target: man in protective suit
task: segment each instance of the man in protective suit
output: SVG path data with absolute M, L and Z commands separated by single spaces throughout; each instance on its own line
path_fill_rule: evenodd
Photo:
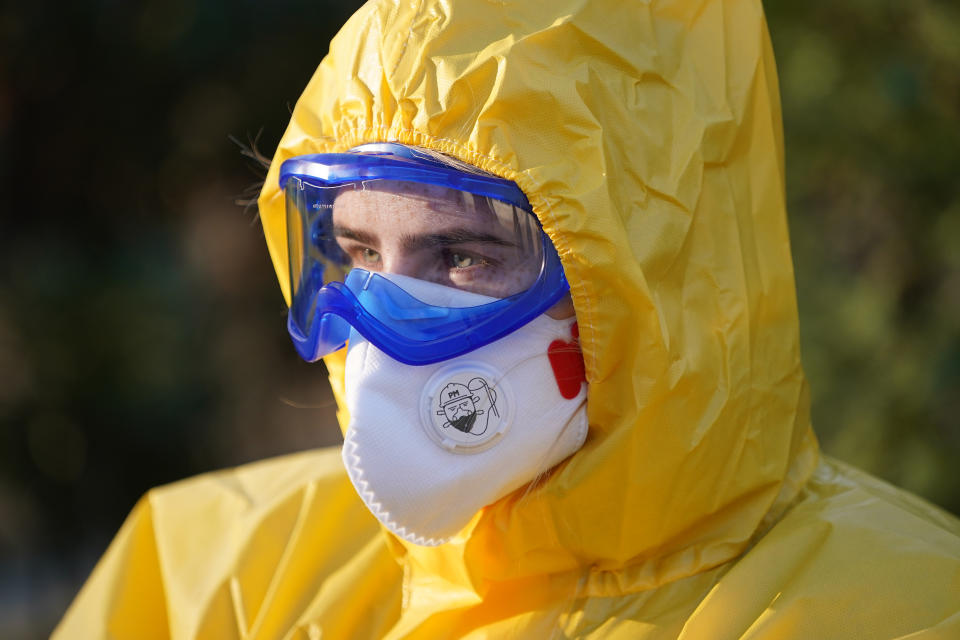
M 57 638 L 357 638 L 566 637 L 723 639 L 742 638 L 960 638 L 960 522 L 917 498 L 820 454 L 809 422 L 809 396 L 800 358 L 795 294 L 785 213 L 781 123 L 773 58 L 760 2 L 472 2 L 449 0 L 369 2 L 344 26 L 300 99 L 277 151 L 259 202 L 269 248 L 302 346 L 317 332 L 316 305 L 297 308 L 300 291 L 350 291 L 363 307 L 362 287 L 324 274 L 312 289 L 303 285 L 309 252 L 297 229 L 324 207 L 290 188 L 327 175 L 303 159 L 328 167 L 338 153 L 403 163 L 408 148 L 427 173 L 452 176 L 475 169 L 481 183 L 517 185 L 524 198 L 492 197 L 536 218 L 547 256 L 555 249 L 576 315 L 572 328 L 561 297 L 539 299 L 536 318 L 472 350 L 448 349 L 431 362 L 414 350 L 347 326 L 350 347 L 325 354 L 348 449 L 309 452 L 208 475 L 152 491 L 138 504 L 56 631 Z M 532 339 L 502 347 L 546 316 L 572 333 L 550 339 L 553 358 L 527 388 L 573 402 L 554 436 L 563 451 L 539 451 L 540 461 L 558 459 L 547 474 L 533 464 L 462 522 L 437 523 L 447 495 L 439 485 L 434 503 L 417 490 L 390 494 L 379 509 L 377 473 L 386 473 L 378 433 L 363 441 L 367 415 L 382 415 L 392 383 L 415 396 L 476 375 L 443 369 L 451 359 L 524 348 Z M 394 462 L 428 453 L 437 464 L 420 475 L 474 473 L 471 461 L 501 456 L 502 473 L 514 472 L 507 444 L 524 430 L 510 415 L 525 410 L 526 397 L 497 387 L 497 356 L 488 358 L 501 419 L 480 447 L 428 431 L 437 409 L 432 403 L 404 441 Z M 514 298 L 446 286 L 425 288 L 432 309 L 465 309 Z M 364 235 L 337 222 L 336 201 L 318 225 L 342 246 Z M 415 195 L 407 185 L 364 191 L 366 201 L 411 203 Z M 376 290 L 412 292 L 420 280 L 370 272 Z M 587 384 L 560 374 L 579 345 Z M 374 360 L 391 378 L 368 393 Z M 415 389 L 406 386 L 428 366 L 440 367 Z M 590 430 L 567 436 L 582 409 Z M 427 208 L 469 191 L 445 190 Z M 470 256 L 455 255 L 456 265 L 475 266 Z M 413 471 L 409 487 L 428 482 Z

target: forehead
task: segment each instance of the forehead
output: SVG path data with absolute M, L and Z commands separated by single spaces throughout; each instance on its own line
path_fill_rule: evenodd
M 404 219 L 426 219 L 438 222 L 444 220 L 463 222 L 468 221 L 490 224 L 495 221 L 509 209 L 509 205 L 454 189 L 435 185 L 385 180 L 372 180 L 340 190 L 334 201 L 334 216 L 340 220 L 356 217 L 366 218 L 388 216 L 400 216 Z

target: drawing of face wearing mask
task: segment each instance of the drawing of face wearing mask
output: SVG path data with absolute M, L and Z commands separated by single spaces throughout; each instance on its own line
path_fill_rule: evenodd
M 436 413 L 440 416 L 444 416 L 448 422 L 443 423 L 444 428 L 452 427 L 461 432 L 479 436 L 485 433 L 489 424 L 491 414 L 499 418 L 499 414 L 496 408 L 496 392 L 486 382 L 483 378 L 477 377 L 470 380 L 467 385 L 452 382 L 446 385 L 439 395 L 440 408 Z

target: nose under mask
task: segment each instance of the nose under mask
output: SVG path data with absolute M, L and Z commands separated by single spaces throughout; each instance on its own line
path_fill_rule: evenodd
M 560 349 L 567 356 L 578 347 L 571 337 L 575 319 L 557 320 L 543 315 L 501 339 L 457 358 L 426 366 L 407 366 L 387 356 L 356 333 L 351 335 L 346 363 L 346 402 L 351 416 L 342 453 L 349 477 L 368 508 L 394 534 L 416 544 L 432 546 L 446 542 L 461 529 L 483 508 L 526 484 L 578 450 L 587 436 L 586 383 L 572 388 L 568 379 L 560 383 L 550 356 Z M 469 306 L 489 302 L 490 298 L 431 283 L 402 278 L 404 288 L 425 302 L 453 306 Z

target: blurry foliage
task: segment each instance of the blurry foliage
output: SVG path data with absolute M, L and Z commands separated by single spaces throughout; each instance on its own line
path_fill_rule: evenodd
M 811 3 L 767 2 L 766 8 L 779 68 L 786 137 L 787 191 L 798 291 L 804 363 L 813 391 L 813 420 L 824 450 L 955 511 L 960 513 L 960 478 L 955 469 L 960 456 L 960 111 L 960 8 L 954 3 L 924 1 L 901 3 L 884 0 Z
M 42 636 L 52 627 L 133 504 L 147 488 L 207 470 L 339 441 L 323 370 L 300 362 L 285 336 L 284 307 L 254 212 L 232 204 L 263 172 L 247 166 L 227 137 L 263 133 L 260 146 L 269 155 L 287 123 L 291 106 L 324 54 L 330 38 L 358 4 L 299 0 L 225 2 L 213 0 L 61 3 L 38 1 L 0 7 L 0 172 L 5 200 L 0 235 L 0 637 Z M 766 2 L 781 79 L 786 137 L 787 182 L 805 364 L 813 389 L 813 418 L 825 450 L 958 512 L 960 501 L 960 338 L 960 8 L 947 2 L 870 0 L 796 2 Z
M 285 310 L 255 211 L 235 206 L 234 200 L 263 178 L 263 168 L 249 165 L 228 137 L 262 134 L 261 144 L 269 154 L 285 128 L 292 105 L 328 47 L 329 39 L 359 3 L 286 0 L 271 2 L 188 1 L 53 3 L 39 0 L 0 6 L 0 174 L 4 197 L 0 242 L 0 638 L 41 637 L 50 631 L 137 499 L 150 487 L 209 470 L 340 441 L 323 367 L 303 364 L 291 348 L 285 329 Z

